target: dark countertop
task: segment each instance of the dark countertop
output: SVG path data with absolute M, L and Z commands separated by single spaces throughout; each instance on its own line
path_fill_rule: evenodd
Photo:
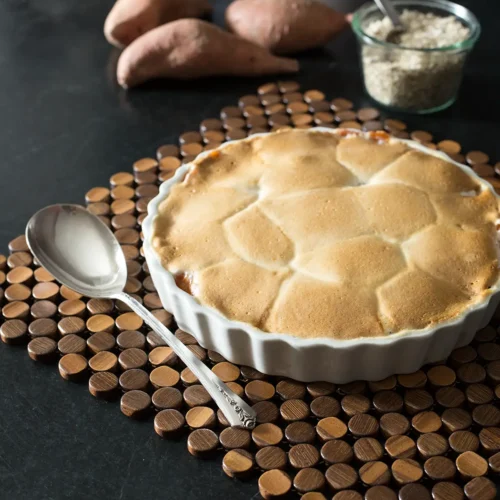
M 0 191 L 0 241 L 5 252 L 8 241 L 22 232 L 32 212 L 54 202 L 83 202 L 83 195 L 90 187 L 107 184 L 109 176 L 119 170 L 129 170 L 134 159 L 154 155 L 157 145 L 174 142 L 179 133 L 196 128 L 202 118 L 217 116 L 219 110 L 270 78 L 213 80 L 156 84 L 128 93 L 116 87 L 113 70 L 116 54 L 102 37 L 102 25 L 111 0 L 0 0 L 0 146 L 3 181 Z M 121 415 L 116 405 L 95 401 L 84 387 L 63 382 L 54 368 L 32 363 L 24 349 L 12 349 L 0 344 L 0 498 L 12 500 L 29 499 L 91 499 L 126 500 L 139 498 L 198 499 L 230 498 L 235 500 L 256 497 L 256 484 L 228 481 L 218 463 L 198 461 L 187 453 L 184 442 L 166 442 L 155 436 L 151 425 L 133 422 Z M 428 130 L 443 138 L 460 140 L 465 149 L 481 149 L 500 161 L 500 100 L 497 93 L 500 86 L 500 47 L 497 30 L 500 3 L 483 0 L 463 0 L 478 16 L 483 26 L 482 36 L 469 62 L 459 101 L 449 110 L 429 117 L 404 117 L 413 127 Z M 327 52 L 301 56 L 303 70 L 297 78 L 306 88 L 320 88 L 330 97 L 343 95 L 362 105 L 369 102 L 363 94 L 353 35 L 348 31 L 331 44 Z M 218 1 L 215 19 L 220 22 L 226 1 Z

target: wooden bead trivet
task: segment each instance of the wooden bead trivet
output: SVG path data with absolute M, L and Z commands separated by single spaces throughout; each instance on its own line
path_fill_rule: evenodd
M 122 303 L 104 299 L 88 299 L 57 283 L 53 276 L 34 262 L 23 235 L 10 241 L 8 257 L 0 255 L 0 303 L 3 321 L 0 327 L 0 340 L 8 345 L 25 344 L 32 359 L 48 362 L 57 361 L 61 377 L 70 381 L 88 380 L 89 391 L 94 397 L 119 400 L 122 414 L 138 419 L 154 412 L 154 431 L 164 439 L 186 434 L 189 453 L 198 457 L 222 456 L 222 469 L 231 478 L 259 477 L 258 488 L 264 499 L 303 495 L 302 500 L 453 500 L 457 499 L 486 500 L 495 498 L 500 470 L 500 311 L 469 345 L 454 350 L 446 362 L 424 367 L 414 373 L 390 376 L 383 380 L 336 385 L 325 382 L 302 383 L 285 378 L 267 376 L 250 367 L 232 364 L 214 351 L 205 351 L 191 334 L 178 329 L 171 314 L 163 310 L 143 256 L 141 224 L 146 215 L 148 202 L 158 193 L 159 184 L 173 176 L 177 168 L 203 150 L 212 149 L 224 141 L 243 138 L 250 134 L 284 127 L 347 126 L 368 131 L 383 129 L 397 137 L 410 138 L 468 165 L 500 191 L 500 162 L 495 165 L 483 151 L 462 151 L 461 144 L 423 130 L 410 131 L 404 122 L 381 115 L 380 111 L 370 106 L 356 110 L 353 102 L 344 98 L 327 99 L 323 92 L 314 89 L 301 93 L 298 82 L 286 81 L 261 85 L 256 94 L 243 96 L 236 105 L 223 107 L 219 116 L 202 120 L 199 129 L 182 133 L 177 144 L 159 145 L 155 157 L 144 157 L 110 178 L 109 185 L 90 189 L 84 198 L 89 209 L 114 231 L 127 260 L 127 289 L 223 380 L 252 405 L 257 414 L 258 425 L 252 432 L 231 428 L 204 388 L 167 345 Z

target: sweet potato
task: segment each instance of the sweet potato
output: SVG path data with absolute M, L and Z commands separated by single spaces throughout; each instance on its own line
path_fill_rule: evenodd
M 298 71 L 298 62 L 293 59 L 274 56 L 265 49 L 229 33 L 208 22 L 194 19 L 181 19 L 161 26 L 152 30 L 136 40 L 123 51 L 117 64 L 117 79 L 120 85 L 125 88 L 132 87 L 151 79 L 156 78 L 191 79 L 204 76 L 223 75 L 235 75 L 246 76 L 283 73 L 290 73 Z
M 104 34 L 109 43 L 120 48 L 125 47 L 141 35 L 162 24 L 183 18 L 195 18 L 202 17 L 210 13 L 212 8 L 207 0 L 117 0 L 107 17 L 104 26 Z
M 344 15 L 315 0 L 237 0 L 230 4 L 225 13 L 225 21 L 229 30 L 243 38 L 279 54 L 293 53 L 322 46 L 348 24 Z

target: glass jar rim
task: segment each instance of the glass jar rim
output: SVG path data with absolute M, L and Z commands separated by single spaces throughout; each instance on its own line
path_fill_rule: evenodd
M 354 13 L 351 25 L 357 37 L 371 44 L 393 49 L 410 50 L 420 52 L 442 52 L 453 51 L 460 52 L 472 48 L 479 37 L 481 31 L 481 27 L 479 22 L 475 15 L 467 8 L 458 4 L 445 0 L 393 0 L 393 6 L 410 7 L 424 7 L 438 9 L 447 12 L 460 20 L 467 25 L 471 32 L 469 37 L 461 42 L 441 47 L 431 48 L 418 48 L 401 45 L 381 40 L 367 34 L 362 27 L 362 22 L 366 16 L 375 12 L 380 12 L 377 6 L 372 2 L 368 2 L 364 4 Z

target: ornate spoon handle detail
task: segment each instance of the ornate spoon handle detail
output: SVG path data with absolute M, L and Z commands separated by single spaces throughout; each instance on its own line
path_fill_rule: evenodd
M 115 298 L 125 303 L 132 309 L 167 343 L 198 379 L 208 392 L 221 410 L 231 426 L 243 427 L 249 429 L 255 428 L 256 420 L 256 415 L 254 410 L 230 389 L 172 333 L 153 315 L 137 301 L 132 297 L 125 293 L 120 293 L 115 296 Z

